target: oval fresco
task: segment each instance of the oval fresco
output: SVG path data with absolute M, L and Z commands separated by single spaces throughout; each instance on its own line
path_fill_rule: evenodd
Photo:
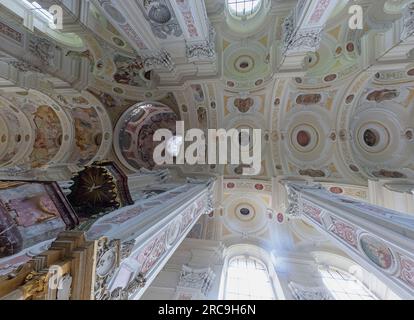
M 361 247 L 363 251 L 366 255 L 374 264 L 383 269 L 387 270 L 391 268 L 394 263 L 394 259 L 391 251 L 385 243 L 370 236 L 363 236 L 360 241 Z
M 119 135 L 118 140 L 114 142 L 119 148 L 120 153 L 118 155 L 122 161 L 126 162 L 127 166 L 131 167 L 131 170 L 138 170 L 142 168 L 153 169 L 156 165 L 153 156 L 154 151 L 157 145 L 161 143 L 153 140 L 153 136 L 158 129 L 169 129 L 174 136 L 176 132 L 176 122 L 178 118 L 171 108 L 160 103 L 141 103 L 130 108 L 119 121 L 117 129 Z

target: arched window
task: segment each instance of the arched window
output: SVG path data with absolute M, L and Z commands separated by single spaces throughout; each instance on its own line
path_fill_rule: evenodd
M 319 271 L 324 284 L 331 294 L 335 300 L 376 300 L 377 298 L 358 280 L 353 276 L 343 271 L 337 269 L 331 268 L 324 268 Z
M 224 296 L 224 300 L 275 300 L 275 295 L 271 280 L 269 276 L 268 270 L 264 263 L 255 258 L 246 256 L 237 256 L 230 260 L 227 270 L 227 275 Z

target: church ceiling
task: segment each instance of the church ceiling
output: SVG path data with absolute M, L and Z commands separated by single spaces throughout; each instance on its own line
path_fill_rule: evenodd
M 203 1 L 173 0 L 129 1 L 93 0 L 88 7 L 81 7 L 82 18 L 69 24 L 60 37 L 51 35 L 36 19 L 32 32 L 21 27 L 10 9 L 0 16 L 1 36 L 10 47 L 4 48 L 2 57 L 4 92 L 17 92 L 19 87 L 37 90 L 53 101 L 31 101 L 15 93 L 1 95 L 19 108 L 25 103 L 36 103 L 41 117 L 32 112 L 20 120 L 6 107 L 1 119 L 32 123 L 21 142 L 29 144 L 42 134 L 54 133 L 54 139 L 47 140 L 48 152 L 37 150 L 28 155 L 15 156 L 22 149 L 8 140 L 0 145 L 0 159 L 5 163 L 26 157 L 36 166 L 64 159 L 64 152 L 74 146 L 78 153 L 66 159 L 83 165 L 109 154 L 113 128 L 131 107 L 144 101 L 154 101 L 166 106 L 189 128 L 210 129 L 215 128 L 262 129 L 262 165 L 256 179 L 267 179 L 284 175 L 365 185 L 368 178 L 411 178 L 413 174 L 412 84 L 414 75 L 409 46 L 410 27 L 408 14 L 399 14 L 408 2 L 380 0 L 364 3 L 364 22 L 361 29 L 354 30 L 349 27 L 349 1 L 277 1 L 263 0 L 250 16 L 242 18 L 228 10 L 226 0 L 209 0 Z M 184 170 L 225 175 L 229 178 L 241 178 L 242 165 L 198 165 Z M 49 132 L 37 131 L 34 124 L 45 114 L 50 122 Z M 2 131 L 0 138 L 18 134 L 12 130 Z M 71 112 L 61 113 L 53 107 L 53 102 Z M 37 1 L 46 8 L 50 1 Z M 64 8 L 64 13 L 69 14 L 71 8 Z M 63 38 L 67 34 L 78 38 Z M 78 97 L 71 90 L 81 92 Z M 382 37 L 374 37 L 379 31 Z

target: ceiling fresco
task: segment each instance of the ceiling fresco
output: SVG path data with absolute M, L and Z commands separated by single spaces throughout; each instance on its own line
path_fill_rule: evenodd
M 115 148 L 118 152 L 118 157 L 129 169 L 137 171 L 142 168 L 153 169 L 156 165 L 153 158 L 154 149 L 161 142 L 155 142 L 153 138 L 155 133 L 158 129 L 168 129 L 175 134 L 176 128 L 177 115 L 168 107 L 159 103 L 145 103 L 134 105 L 123 114 L 116 127 Z
M 210 0 L 198 6 L 186 1 L 146 1 L 142 3 L 127 2 L 116 6 L 110 0 L 92 1 L 85 25 L 87 31 L 79 35 L 82 41 L 82 48 L 37 34 L 35 38 L 11 24 L 6 35 L 17 44 L 27 37 L 29 52 L 35 62 L 30 71 L 34 76 L 39 77 L 38 67 L 45 66 L 62 69 L 54 79 L 39 81 L 38 86 L 46 87 L 58 79 L 69 84 L 76 83 L 94 95 L 106 109 L 113 125 L 130 106 L 143 101 L 158 101 L 170 107 L 189 126 L 203 129 L 237 127 L 262 128 L 266 147 L 261 178 L 286 174 L 360 183 L 368 177 L 385 175 L 390 178 L 402 162 L 373 163 L 367 150 L 361 142 L 361 128 L 343 127 L 341 120 L 353 116 L 364 108 L 373 109 L 387 118 L 381 110 L 390 103 L 405 104 L 406 118 L 410 116 L 410 85 L 413 73 L 408 62 L 395 72 L 406 72 L 399 80 L 383 71 L 375 72 L 371 69 L 372 52 L 362 52 L 362 47 L 372 46 L 377 51 L 376 56 L 384 55 L 383 45 L 371 36 L 372 32 L 383 29 L 384 37 L 403 16 L 389 13 L 406 3 L 394 4 L 381 0 L 383 6 L 367 5 L 364 29 L 354 30 L 349 28 L 348 10 L 349 2 L 334 6 L 335 1 L 305 3 L 288 0 L 283 6 L 277 1 L 261 0 L 253 13 L 246 20 L 229 11 L 225 0 Z M 83 163 L 90 161 L 99 148 L 100 135 L 104 135 L 94 110 L 74 106 L 77 131 L 84 130 L 91 150 L 80 157 Z M 301 14 L 305 23 L 320 32 L 312 44 L 308 40 L 304 54 L 298 42 L 289 32 L 291 25 L 298 22 Z M 412 150 L 409 124 L 401 124 L 395 131 L 404 131 L 405 140 L 398 144 L 379 127 L 365 130 L 367 139 L 385 139 L 408 152 Z M 60 116 L 45 103 L 34 119 L 39 122 L 46 115 L 53 124 L 50 128 L 57 136 L 68 137 Z M 39 150 L 32 157 L 37 166 L 58 156 L 60 140 L 47 143 L 49 151 L 45 153 Z M 65 66 L 74 63 L 85 70 L 76 75 L 69 76 Z M 222 167 L 206 166 L 203 171 L 235 172 Z M 400 123 L 403 114 L 396 111 L 388 118 Z M 394 176 L 408 177 L 411 164 L 405 163 L 406 170 Z M 132 10 L 144 18 L 137 22 L 130 19 Z M 363 77 L 373 78 L 377 90 L 370 90 L 371 85 Z M 80 126 L 89 118 L 92 132 Z M 17 66 L 16 61 L 8 60 L 9 67 Z M 344 146 L 347 140 L 354 142 L 348 149 Z M 360 85 L 352 89 L 352 84 L 359 81 Z M 22 52 L 20 70 L 24 69 Z M 209 54 L 209 50 L 214 50 L 214 57 Z M 307 50 L 311 44 L 315 50 Z M 81 73 L 88 72 L 87 79 Z M 401 88 L 395 89 L 396 81 Z M 76 139 L 79 145 L 79 133 Z

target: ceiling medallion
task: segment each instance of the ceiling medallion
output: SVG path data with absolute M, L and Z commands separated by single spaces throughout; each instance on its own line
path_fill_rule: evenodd
M 238 98 L 234 100 L 234 105 L 241 113 L 245 113 L 249 111 L 251 107 L 253 107 L 255 102 L 252 98 L 240 99 L 242 98 Z
M 311 152 L 318 146 L 319 142 L 319 135 L 317 131 L 314 127 L 307 124 L 302 124 L 293 129 L 291 133 L 291 143 L 296 150 L 300 152 Z
M 283 223 L 284 221 L 284 217 L 283 213 L 278 213 L 277 216 L 277 220 L 279 223 Z
M 255 66 L 255 62 L 253 58 L 250 56 L 246 55 L 242 55 L 235 60 L 234 67 L 237 71 L 241 73 L 245 73 L 249 72 L 253 70 Z
M 243 216 L 248 216 L 250 214 L 250 210 L 246 208 L 241 208 L 240 210 L 240 214 L 245 215 Z
M 304 147 L 308 146 L 311 140 L 311 136 L 310 135 L 307 131 L 302 130 L 300 131 L 299 131 L 296 138 L 299 145 L 303 147 Z
M 246 203 L 242 203 L 238 205 L 235 210 L 235 215 L 238 220 L 245 222 L 251 221 L 256 217 L 256 213 L 254 207 L 251 205 Z
M 366 123 L 359 128 L 357 136 L 359 145 L 365 152 L 372 153 L 379 153 L 385 151 L 388 147 L 390 143 L 390 135 L 387 129 L 382 124 L 378 123 Z
M 255 83 L 256 86 L 261 86 L 259 85 L 263 84 L 264 80 L 263 82 L 263 79 L 258 79 Z

